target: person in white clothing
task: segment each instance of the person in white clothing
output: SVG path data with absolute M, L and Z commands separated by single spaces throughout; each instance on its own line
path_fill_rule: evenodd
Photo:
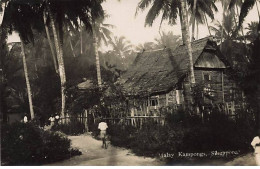
M 100 138 L 101 138 L 103 142 L 102 146 L 103 148 L 107 148 L 106 139 L 106 133 L 107 127 L 108 129 L 107 123 L 102 120 L 101 121 L 98 126 L 98 129 L 100 129 Z
M 253 142 L 252 140 L 251 144 L 255 151 L 255 155 L 256 165 L 260 166 L 260 128 L 258 131 L 258 136 L 254 137 Z
M 52 116 L 49 118 L 51 128 L 53 125 L 54 127 L 55 120 L 56 119 Z
M 57 115 L 55 116 L 55 120 L 54 124 L 57 125 L 58 125 L 59 119 L 60 118 L 59 115 Z
M 23 119 L 24 123 L 26 123 L 28 122 L 28 119 L 26 115 L 24 117 L 24 121 Z

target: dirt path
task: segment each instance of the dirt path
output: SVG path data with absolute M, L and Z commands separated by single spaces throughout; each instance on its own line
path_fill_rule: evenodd
M 230 166 L 255 166 L 256 164 L 254 157 L 254 153 L 249 153 L 240 157 L 238 157 L 231 161 L 226 163 L 225 165 Z
M 72 147 L 78 148 L 82 153 L 82 155 L 73 157 L 69 159 L 62 161 L 50 164 L 47 166 L 161 166 L 165 165 L 165 162 L 159 160 L 159 159 L 143 157 L 137 156 L 133 154 L 129 150 L 122 148 L 115 147 L 109 144 L 108 150 L 101 148 L 102 142 L 93 138 L 89 135 L 81 135 L 79 136 L 68 136 L 72 141 Z M 204 163 L 196 164 L 200 162 L 189 165 L 195 165 L 226 166 L 251 166 L 256 165 L 255 162 L 253 153 L 248 153 L 248 154 L 238 157 L 231 161 L 227 162 L 220 160 L 216 160 L 208 161 L 208 163 Z
M 122 166 L 153 166 L 164 165 L 163 162 L 153 158 L 150 158 L 140 157 L 133 154 L 128 150 L 121 148 L 115 147 L 109 144 L 108 148 L 104 149 L 100 146 L 102 146 L 102 142 L 93 138 L 89 135 L 82 135 L 80 136 L 69 136 L 69 139 L 73 140 L 72 141 L 72 147 L 77 147 L 82 153 L 82 155 L 73 157 L 67 160 L 50 164 L 47 165 L 50 166 L 109 166 L 113 165 Z

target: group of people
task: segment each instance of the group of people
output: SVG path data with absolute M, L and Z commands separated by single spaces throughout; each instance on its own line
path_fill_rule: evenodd
M 50 122 L 50 126 L 53 126 L 58 124 L 60 118 L 59 115 L 54 115 L 56 116 L 50 116 L 49 120 Z

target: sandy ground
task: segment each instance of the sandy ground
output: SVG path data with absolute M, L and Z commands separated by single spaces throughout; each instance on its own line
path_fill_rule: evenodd
M 144 157 L 140 157 L 133 154 L 128 150 L 126 149 L 115 147 L 109 144 L 107 149 L 102 148 L 102 142 L 93 138 L 89 135 L 82 135 L 80 136 L 69 136 L 69 139 L 73 140 L 72 141 L 72 146 L 78 148 L 82 153 L 82 155 L 73 157 L 67 160 L 50 164 L 47 165 L 50 166 L 116 166 L 155 166 L 162 165 L 165 164 L 161 161 L 157 159 L 150 158 Z
M 166 163 L 158 159 L 137 156 L 132 153 L 127 149 L 115 147 L 109 144 L 107 149 L 102 149 L 102 142 L 93 138 L 89 135 L 85 134 L 80 136 L 68 136 L 72 141 L 72 146 L 79 149 L 82 153 L 82 155 L 73 157 L 69 159 L 54 163 L 46 165 L 49 166 L 162 166 Z M 194 163 L 194 165 L 224 166 L 251 166 L 256 165 L 255 162 L 253 153 L 248 153 L 248 154 L 238 157 L 228 162 L 221 160 L 213 160 L 207 163 L 202 164 L 198 164 Z
M 248 154 L 238 157 L 231 161 L 226 163 L 225 165 L 230 166 L 255 166 L 256 164 L 254 156 L 254 153 L 248 153 Z

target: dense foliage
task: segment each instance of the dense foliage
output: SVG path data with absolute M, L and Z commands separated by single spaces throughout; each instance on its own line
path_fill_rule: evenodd
M 78 150 L 71 148 L 71 141 L 63 134 L 59 132 L 44 131 L 33 123 L 15 123 L 11 125 L 3 125 L 1 129 L 1 165 L 39 165 L 53 162 L 69 158 L 76 155 L 80 155 L 82 153 Z
M 54 125 L 51 129 L 51 130 L 56 131 L 60 131 L 68 135 L 79 135 L 84 133 L 85 131 L 85 125 L 76 119 L 71 119 L 70 122 L 64 124 L 60 124 Z
M 131 148 L 133 152 L 139 155 L 157 157 L 164 153 L 177 154 L 180 152 L 194 153 L 192 152 L 201 153 L 199 152 L 209 153 L 213 151 L 238 151 L 237 155 L 250 150 L 250 142 L 253 137 L 253 132 L 254 126 L 252 125 L 252 118 L 247 115 L 242 116 L 238 119 L 236 121 L 228 118 L 220 112 L 214 112 L 206 122 L 202 122 L 199 117 L 190 115 L 183 111 L 178 111 L 167 115 L 165 125 L 159 125 L 151 121 L 145 124 L 139 129 L 132 127 L 133 126 L 115 125 L 109 126 L 109 133 L 111 136 L 111 144 L 117 146 Z M 183 157 L 177 156 L 168 159 L 175 160 Z M 217 158 L 220 156 L 214 156 Z

